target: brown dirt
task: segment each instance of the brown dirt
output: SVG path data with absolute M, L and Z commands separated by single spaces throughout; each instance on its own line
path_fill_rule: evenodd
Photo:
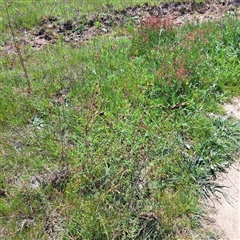
M 220 240 L 240 240 L 240 159 L 237 159 L 236 161 L 230 168 L 226 169 L 224 173 L 220 173 L 216 181 L 219 184 L 228 188 L 224 188 L 225 197 L 222 195 L 218 195 L 219 201 L 212 199 L 212 202 L 207 204 L 208 215 L 205 219 L 203 224 L 205 229 L 213 230 L 218 235 Z M 234 117 L 238 120 L 240 120 L 240 99 L 235 97 L 234 97 L 230 103 L 223 104 L 226 111 L 227 115 Z
M 101 35 L 106 34 L 112 31 L 115 26 L 124 26 L 127 22 L 132 21 L 136 24 L 139 24 L 139 21 L 142 16 L 156 16 L 164 18 L 171 18 L 176 27 L 190 21 L 198 21 L 200 22 L 208 20 L 218 19 L 228 12 L 228 13 L 235 14 L 239 12 L 240 2 L 239 0 L 220 1 L 214 0 L 206 3 L 167 3 L 156 6 L 149 6 L 147 3 L 142 6 L 128 7 L 121 11 L 105 9 L 107 13 L 96 13 L 90 16 L 86 15 L 80 17 L 79 20 L 74 21 L 70 20 L 62 22 L 62 20 L 52 16 L 50 17 L 46 17 L 39 26 L 34 29 L 21 29 L 16 33 L 19 46 L 22 47 L 28 45 L 32 46 L 33 49 L 39 50 L 46 45 L 55 43 L 57 39 L 62 38 L 64 41 L 75 45 L 86 41 L 92 38 L 96 35 Z M 0 54 L 15 52 L 15 48 L 12 39 L 3 44 L 0 51 Z
M 224 109 L 225 109 L 227 114 L 232 116 L 235 117 L 235 118 L 240 120 L 240 99 L 236 97 L 234 97 L 231 102 L 224 104 Z

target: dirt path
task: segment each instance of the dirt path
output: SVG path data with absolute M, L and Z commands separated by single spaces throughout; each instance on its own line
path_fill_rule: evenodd
M 237 160 L 230 168 L 226 169 L 226 172 L 219 175 L 217 181 L 220 185 L 227 186 L 224 191 L 226 193 L 227 199 L 224 198 L 224 196 L 221 196 L 220 202 L 213 200 L 211 204 L 207 206 L 209 214 L 206 221 L 206 229 L 210 229 L 217 233 L 221 240 L 240 240 L 240 159 Z M 228 114 L 240 120 L 240 99 L 234 97 L 231 103 L 224 104 L 224 108 Z

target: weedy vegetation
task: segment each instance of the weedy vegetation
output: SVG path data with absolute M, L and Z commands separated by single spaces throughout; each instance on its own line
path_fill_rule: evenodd
M 16 53 L 1 54 L 0 65 L 0 172 L 0 235 L 2 239 L 178 239 L 191 239 L 201 226 L 201 218 L 202 210 L 199 204 L 200 200 L 224 191 L 223 187 L 213 183 L 216 173 L 229 166 L 239 152 L 240 132 L 239 123 L 225 116 L 220 104 L 239 94 L 240 66 L 240 26 L 238 16 L 227 15 L 222 19 L 212 22 L 186 24 L 180 27 L 173 26 L 171 17 L 163 18 L 156 16 L 140 17 L 138 25 L 131 21 L 122 29 L 104 36 L 96 36 L 85 44 L 73 47 L 59 38 L 54 45 L 49 45 L 36 52 L 27 45 L 20 51 L 31 83 L 31 88 Z M 22 23 L 19 19 L 29 14 L 26 23 L 30 25 L 35 21 L 28 12 L 10 6 L 16 2 L 9 4 L 9 11 L 11 18 L 17 15 L 19 27 Z M 51 14 L 55 14 L 58 9 L 55 2 Z M 70 2 L 66 10 L 74 11 Z M 40 0 L 39 4 L 45 9 L 44 3 Z

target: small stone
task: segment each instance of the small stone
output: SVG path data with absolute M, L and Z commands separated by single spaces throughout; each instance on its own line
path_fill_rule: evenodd
M 46 24 L 46 29 L 53 29 L 53 25 L 52 24 L 48 24 L 47 26 Z
M 104 28 L 101 30 L 105 33 L 107 33 L 109 31 L 105 28 Z

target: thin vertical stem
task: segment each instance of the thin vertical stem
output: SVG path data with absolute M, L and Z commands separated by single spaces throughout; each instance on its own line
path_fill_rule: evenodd
M 24 72 L 25 78 L 26 78 L 29 89 L 31 89 L 31 82 L 26 68 L 24 62 L 21 52 L 17 44 L 15 35 L 12 27 L 9 13 L 8 9 L 8 5 L 5 0 L 4 4 L 5 2 L 6 11 L 7 13 L 8 23 L 11 33 L 13 39 L 14 45 L 16 49 L 18 57 L 19 57 L 20 63 Z

